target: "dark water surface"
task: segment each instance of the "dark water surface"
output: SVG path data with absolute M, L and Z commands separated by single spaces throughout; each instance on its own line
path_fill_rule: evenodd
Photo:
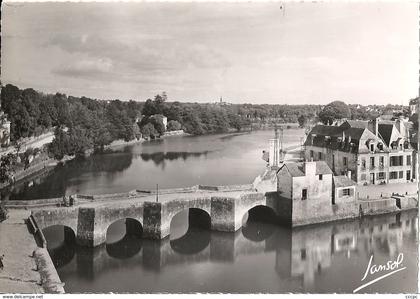
M 82 248 L 75 245 L 71 238 L 64 239 L 62 227 L 55 227 L 44 230 L 50 248 L 49 250 L 61 278 L 65 283 L 66 292 L 74 293 L 127 292 L 145 292 L 149 293 L 170 292 L 280 293 L 291 292 L 314 292 L 318 293 L 341 292 L 351 292 L 362 284 L 361 280 L 372 254 L 374 264 L 381 264 L 394 259 L 402 252 L 403 264 L 407 268 L 364 289 L 360 292 L 377 292 L 384 293 L 417 292 L 417 268 L 418 246 L 417 211 L 407 211 L 399 214 L 387 215 L 300 228 L 292 230 L 275 225 L 249 221 L 242 229 L 235 233 L 213 232 L 185 224 L 186 215 L 178 214 L 171 223 L 171 237 L 161 241 L 148 241 L 132 235 L 125 235 L 125 227 L 123 222 L 116 223 L 108 231 L 107 244 L 93 249 Z M 375 274 L 368 277 L 364 282 L 369 281 L 381 275 Z
M 40 177 L 15 185 L 12 190 L 3 190 L 3 197 L 11 199 L 29 199 L 52 198 L 76 193 L 83 194 L 99 194 L 125 192 L 135 189 L 155 189 L 158 183 L 160 188 L 166 188 L 190 186 L 198 184 L 207 185 L 247 184 L 263 171 L 265 164 L 261 158 L 263 150 L 268 150 L 268 140 L 274 136 L 273 130 L 255 131 L 250 133 L 217 135 L 190 137 L 173 137 L 120 148 L 111 153 L 96 155 L 83 159 L 71 161 Z M 284 130 L 284 147 L 300 143 L 304 133 L 301 129 Z

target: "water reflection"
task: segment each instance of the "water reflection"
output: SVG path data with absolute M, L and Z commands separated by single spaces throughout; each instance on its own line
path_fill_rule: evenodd
M 8 188 L 1 190 L 2 198 L 13 200 L 20 199 L 30 199 L 49 198 L 62 197 L 70 186 L 76 186 L 85 180 L 87 172 L 91 176 L 103 175 L 106 180 L 110 182 L 121 172 L 130 167 L 133 158 L 131 154 L 115 153 L 109 154 L 93 155 L 87 158 L 82 157 L 68 162 L 63 165 L 57 165 L 54 170 L 44 173 L 33 178 L 28 178 L 15 184 Z
M 154 162 L 156 166 L 161 166 L 163 170 L 165 167 L 165 161 L 171 161 L 181 159 L 185 162 L 189 157 L 193 157 L 196 158 L 202 156 L 207 157 L 207 154 L 211 151 L 204 151 L 202 152 L 161 152 L 145 153 L 141 153 L 140 156 L 143 161 L 150 161 L 150 160 Z
M 106 244 L 106 251 L 109 256 L 114 258 L 121 259 L 125 259 L 130 258 L 134 256 L 139 253 L 142 247 L 143 240 L 137 236 L 127 234 L 120 240 L 114 243 Z
M 397 279 L 389 279 L 379 290 L 374 288 L 365 290 L 398 292 L 416 289 L 417 231 L 417 211 L 409 211 L 396 215 L 387 215 L 360 220 L 339 222 L 300 228 L 291 230 L 270 224 L 249 223 L 241 230 L 235 233 L 221 233 L 195 228 L 180 238 L 174 240 L 150 241 L 126 236 L 118 242 L 93 249 L 82 248 L 75 246 L 75 256 L 70 260 L 66 254 L 52 254 L 60 275 L 66 283 L 68 292 L 85 292 L 90 288 L 99 292 L 112 291 L 152 292 L 173 291 L 196 292 L 196 291 L 217 292 L 223 290 L 231 292 L 254 292 L 261 290 L 268 292 L 291 292 L 295 291 L 316 292 L 350 292 L 360 284 L 361 274 L 365 271 L 368 260 L 373 253 L 377 262 L 394 258 L 401 252 L 405 253 L 406 278 L 403 283 Z M 177 276 L 176 280 L 186 281 L 180 286 L 168 282 L 165 277 L 189 270 L 193 272 L 198 263 L 205 271 L 193 280 Z M 135 277 L 126 277 L 129 281 L 124 283 L 125 289 L 121 289 L 119 282 L 103 278 L 116 271 L 121 274 L 128 273 L 137 273 Z M 239 287 L 238 281 L 244 280 L 249 270 L 254 274 L 256 279 Z M 215 271 L 226 280 L 232 282 L 232 288 L 226 289 L 224 283 L 213 276 Z M 161 273 L 152 280 L 147 280 L 148 272 Z M 269 280 L 261 281 L 257 278 L 263 275 Z M 273 271 L 274 275 L 267 275 L 267 271 Z M 83 279 L 90 283 L 80 283 Z

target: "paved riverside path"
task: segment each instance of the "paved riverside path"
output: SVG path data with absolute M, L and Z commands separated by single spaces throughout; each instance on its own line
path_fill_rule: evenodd
M 407 191 L 407 195 L 417 198 L 417 194 L 418 182 L 409 182 L 405 183 L 393 183 L 382 185 L 377 185 L 357 186 L 357 192 L 360 200 L 366 200 L 368 195 L 370 199 L 381 199 L 381 193 L 383 198 L 390 198 L 392 195 L 392 193 L 397 193 L 401 195 L 405 195 Z
M 39 284 L 41 280 L 39 272 L 35 271 L 36 267 L 35 259 L 32 256 L 33 251 L 38 248 L 33 236 L 29 231 L 25 223 L 25 219 L 28 219 L 31 211 L 22 209 L 9 209 L 9 218 L 0 224 L 0 255 L 4 255 L 3 263 L 5 268 L 0 269 L 0 293 L 44 293 L 43 288 Z

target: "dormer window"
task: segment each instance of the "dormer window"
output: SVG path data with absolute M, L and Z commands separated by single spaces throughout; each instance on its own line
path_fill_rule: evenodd
M 383 149 L 383 145 L 380 141 L 380 143 L 378 143 L 378 149 L 382 151 Z
M 396 148 L 397 150 L 397 144 L 394 140 L 391 144 L 391 148 L 395 150 Z
M 374 152 L 374 144 L 372 143 L 370 143 L 370 151 L 373 152 Z

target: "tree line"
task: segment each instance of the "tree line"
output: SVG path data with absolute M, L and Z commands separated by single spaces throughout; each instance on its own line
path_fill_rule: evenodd
M 354 119 L 371 119 L 387 112 L 402 108 L 397 105 L 377 106 L 369 106 L 347 105 L 343 102 L 335 101 L 325 106 L 317 105 L 279 105 L 257 104 L 234 104 L 169 102 L 166 93 L 157 94 L 153 99 L 148 99 L 144 102 L 112 100 L 108 101 L 83 97 L 68 96 L 62 93 L 50 94 L 45 94 L 30 88 L 22 89 L 10 84 L 1 87 L 1 106 L 11 122 L 11 141 L 16 142 L 20 139 L 26 137 L 37 136 L 48 130 L 55 128 L 55 139 L 49 146 L 48 150 L 53 157 L 60 159 L 65 155 L 76 155 L 84 153 L 89 149 L 100 150 L 115 140 L 121 139 L 129 141 L 141 136 L 152 139 L 163 135 L 166 131 L 183 130 L 187 133 L 194 135 L 224 133 L 234 129 L 238 131 L 250 128 L 253 124 L 288 123 L 298 123 L 302 127 L 315 122 L 331 123 L 336 119 L 343 117 Z M 163 122 L 163 117 L 167 117 L 167 126 Z

